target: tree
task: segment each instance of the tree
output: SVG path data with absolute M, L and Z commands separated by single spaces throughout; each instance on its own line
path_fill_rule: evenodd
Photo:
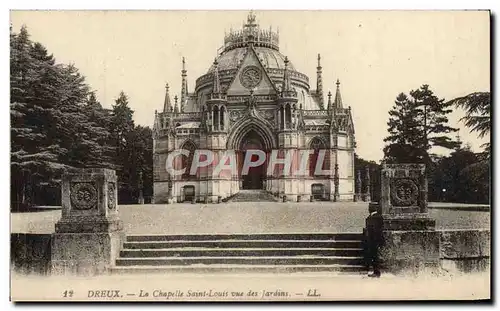
M 153 196 L 153 173 L 152 169 L 153 165 L 153 148 L 152 131 L 150 127 L 136 126 L 131 136 L 131 143 L 129 147 L 129 160 L 132 164 L 131 177 L 131 183 L 133 202 L 137 203 L 136 199 L 139 194 L 140 175 L 142 175 L 143 196 Z
M 490 181 L 491 169 L 491 165 L 490 161 L 486 161 L 482 160 L 468 166 L 462 170 L 460 172 L 459 180 L 463 181 L 462 189 L 463 193 L 462 195 L 468 203 L 475 203 L 490 204 L 490 189 L 491 185 Z
M 461 173 L 463 169 L 477 162 L 477 155 L 470 150 L 470 146 L 463 148 L 458 148 L 448 156 L 444 156 L 434 161 L 435 165 L 429 181 L 429 200 L 434 201 L 459 202 L 468 202 L 466 195 L 466 189 L 463 188 L 467 182 L 462 178 Z
M 410 91 L 410 94 L 414 101 L 415 109 L 417 113 L 417 121 L 420 125 L 422 142 L 419 147 L 425 149 L 426 163 L 430 162 L 429 150 L 434 147 L 440 147 L 448 149 L 455 149 L 458 143 L 446 135 L 458 131 L 458 129 L 448 126 L 448 120 L 447 115 L 453 111 L 450 108 L 451 104 L 444 101 L 444 99 L 439 99 L 430 89 L 428 85 L 424 84 L 419 89 Z
M 477 132 L 479 137 L 482 138 L 489 134 L 491 130 L 491 96 L 489 92 L 475 92 L 462 97 L 456 98 L 448 102 L 449 105 L 454 105 L 465 110 L 466 115 L 459 120 L 464 122 L 466 126 L 470 128 L 471 132 Z M 483 145 L 485 148 L 485 155 L 489 158 L 491 150 L 491 146 L 489 142 Z
M 86 83 L 84 77 L 74 65 L 57 64 L 55 59 L 41 43 L 31 41 L 26 27 L 22 27 L 19 33 L 10 32 L 10 85 L 11 99 L 10 104 L 11 126 L 11 186 L 12 208 L 17 209 L 35 204 L 60 204 L 60 182 L 61 172 L 75 168 L 96 167 L 116 169 L 120 186 L 121 199 L 130 203 L 138 191 L 139 174 L 142 175 L 145 195 L 152 194 L 152 133 L 149 127 L 134 126 L 133 111 L 129 106 L 127 96 L 122 91 L 111 109 L 104 109 Z
M 389 136 L 384 139 L 384 141 L 389 144 L 384 147 L 384 161 L 391 163 L 399 163 L 422 162 L 423 157 L 423 153 L 418 143 L 419 139 L 419 126 L 417 113 L 414 102 L 404 93 L 400 93 L 396 99 L 395 104 L 389 112 L 389 121 L 387 121 Z
M 360 157 L 355 153 L 355 159 L 354 163 L 355 169 L 355 189 L 359 189 L 357 188 L 360 187 L 362 193 L 365 193 L 367 184 L 366 183 L 366 172 L 368 168 L 370 177 L 370 191 L 372 195 L 372 201 L 376 201 L 379 199 L 380 185 L 379 175 L 380 169 L 380 165 L 373 161 L 366 160 Z M 360 186 L 357 176 L 359 170 L 360 174 L 361 182 Z
M 84 108 L 89 124 L 88 128 L 90 139 L 93 143 L 89 151 L 91 154 L 86 164 L 89 167 L 98 167 L 116 169 L 117 164 L 115 159 L 116 153 L 116 149 L 113 143 L 112 130 L 112 112 L 108 109 L 103 109 L 101 104 L 97 99 L 93 91 L 89 95 Z
M 10 84 L 11 98 L 10 103 L 11 125 L 11 194 L 14 209 L 35 204 L 59 204 L 57 201 L 60 195 L 60 175 L 64 170 L 76 167 L 111 167 L 112 151 L 109 129 L 113 128 L 111 121 L 111 114 L 100 106 L 95 98 L 89 98 L 89 89 L 85 79 L 74 65 L 57 64 L 55 59 L 41 43 L 31 41 L 26 27 L 22 27 L 18 35 L 11 30 L 10 37 Z
M 448 121 L 447 114 L 451 112 L 449 108 L 450 104 L 446 103 L 433 94 L 428 85 L 422 85 L 419 89 L 410 91 L 410 97 L 403 93 L 399 94 L 392 109 L 389 112 L 388 131 L 390 135 L 383 140 L 387 143 L 384 149 L 384 161 L 392 163 L 426 163 L 429 167 L 432 163 L 432 155 L 430 152 L 433 147 L 440 147 L 451 149 L 457 147 L 457 142 L 451 140 L 447 135 L 458 130 L 448 126 Z
M 31 43 L 26 27 L 22 27 L 19 35 L 11 34 L 11 76 L 10 80 L 11 84 L 11 182 L 14 201 L 24 205 L 32 204 L 34 200 L 33 196 L 34 188 L 45 182 L 52 180 L 54 175 L 65 167 L 60 161 L 65 151 L 59 144 L 51 139 L 50 132 L 55 129 L 54 116 L 59 99 L 55 90 L 58 82 L 64 79 L 59 67 L 55 66 L 55 60 L 40 43 Z
M 112 130 L 111 134 L 113 143 L 116 153 L 115 158 L 117 165 L 116 167 L 119 184 L 119 197 L 122 202 L 130 203 L 132 194 L 134 193 L 134 184 L 133 186 L 135 171 L 135 160 L 132 156 L 132 152 L 134 130 L 133 111 L 129 106 L 127 95 L 123 91 L 121 91 L 112 108 L 112 123 L 111 121 Z

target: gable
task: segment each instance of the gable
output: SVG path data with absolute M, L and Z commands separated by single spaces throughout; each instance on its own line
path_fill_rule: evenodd
M 276 94 L 276 89 L 268 76 L 266 71 L 255 52 L 251 47 L 249 47 L 245 56 L 242 61 L 237 73 L 230 85 L 227 91 L 227 95 L 232 96 L 237 96 L 248 95 L 251 89 L 253 89 L 255 95 L 261 95 Z

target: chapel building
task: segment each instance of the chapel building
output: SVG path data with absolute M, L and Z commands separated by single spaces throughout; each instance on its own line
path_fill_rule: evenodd
M 225 34 L 224 44 L 207 73 L 197 78 L 193 92 L 188 92 L 188 79 L 185 59 L 182 59 L 181 86 L 180 96 L 172 98 L 167 84 L 163 110 L 155 112 L 153 136 L 154 142 L 154 203 L 199 202 L 214 203 L 233 198 L 240 193 L 253 191 L 266 193 L 280 201 L 310 201 L 314 200 L 351 201 L 355 199 L 354 155 L 356 146 L 354 126 L 350 107 L 346 107 L 342 100 L 339 80 L 336 81 L 335 96 L 329 91 L 326 95 L 323 89 L 321 58 L 317 55 L 316 87 L 312 90 L 309 77 L 299 71 L 287 57 L 279 51 L 279 32 L 261 29 L 257 23 L 255 15 L 250 13 L 242 29 Z M 235 170 L 215 173 L 213 166 L 198 169 L 190 175 L 190 168 L 196 150 L 211 150 L 215 156 L 214 161 L 221 160 L 225 151 L 231 150 L 235 152 Z M 308 157 L 305 174 L 283 173 L 284 165 L 277 165 L 271 169 L 267 165 L 273 150 L 279 150 L 279 157 L 284 158 L 288 151 L 292 151 L 291 172 L 304 164 L 299 155 L 313 149 Z M 263 151 L 269 156 L 261 166 L 249 168 L 248 174 L 242 174 L 243 160 L 247 152 L 255 149 Z M 174 159 L 174 168 L 187 168 L 185 173 L 174 176 L 168 173 L 166 166 L 168 155 L 182 149 L 191 151 L 189 156 L 178 155 Z M 322 161 L 322 169 L 329 174 L 317 174 L 317 162 Z M 321 149 L 326 151 L 320 157 Z

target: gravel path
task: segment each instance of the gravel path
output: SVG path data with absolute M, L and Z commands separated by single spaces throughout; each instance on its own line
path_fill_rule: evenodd
M 364 220 L 367 215 L 367 204 L 350 202 L 332 204 L 331 202 L 298 203 L 277 203 L 261 202 L 240 203 L 211 204 L 137 205 L 120 206 L 120 215 L 127 233 L 145 234 L 220 233 L 285 232 L 360 232 L 364 226 Z M 490 213 L 481 211 L 465 211 L 438 209 L 429 209 L 430 216 L 436 219 L 438 229 L 490 228 Z M 54 225 L 60 217 L 61 212 L 57 209 L 52 211 L 11 214 L 11 233 L 53 233 Z

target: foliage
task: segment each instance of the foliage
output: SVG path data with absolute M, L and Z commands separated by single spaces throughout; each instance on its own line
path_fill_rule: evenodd
M 460 148 L 453 152 L 450 156 L 439 158 L 435 163 L 434 168 L 429 181 L 429 200 L 434 201 L 459 202 L 466 203 L 489 203 L 490 167 L 488 161 L 481 161 L 481 156 L 471 151 L 469 147 Z
M 137 192 L 137 176 L 139 171 L 143 171 L 146 177 L 144 185 L 146 189 L 152 188 L 152 163 L 152 145 L 151 130 L 146 127 L 135 127 L 133 121 L 133 111 L 129 108 L 127 96 L 122 91 L 112 110 L 104 109 L 86 83 L 85 79 L 74 65 L 57 64 L 55 59 L 42 44 L 31 41 L 27 29 L 23 26 L 18 33 L 10 32 L 10 87 L 11 97 L 10 104 L 11 126 L 11 197 L 13 208 L 17 209 L 34 204 L 60 204 L 60 179 L 62 171 L 74 168 L 97 167 L 117 169 L 120 182 L 130 192 Z
M 491 130 L 491 96 L 489 92 L 475 92 L 462 97 L 456 98 L 450 101 L 449 104 L 464 109 L 466 114 L 466 115 L 460 119 L 465 123 L 466 126 L 470 128 L 471 132 L 477 132 L 479 137 L 482 138 L 490 134 Z M 486 156 L 489 157 L 491 151 L 491 147 L 490 143 L 484 144 Z
M 366 192 L 367 183 L 366 185 L 367 180 L 366 179 L 367 169 L 369 170 L 370 178 L 370 192 L 374 201 L 378 200 L 379 185 L 380 165 L 373 161 L 369 161 L 362 158 L 355 154 L 355 159 L 354 163 L 355 171 L 355 186 L 356 192 L 359 186 L 362 194 Z M 362 181 L 358 180 L 358 171 L 360 176 L 361 180 Z
M 447 135 L 448 134 L 456 131 L 457 129 L 448 126 L 448 121 L 447 114 L 451 112 L 450 103 L 445 103 L 444 99 L 439 99 L 430 89 L 428 85 L 422 85 L 419 89 L 410 91 L 409 96 L 403 93 L 399 94 L 392 109 L 389 111 L 388 130 L 389 135 L 384 140 L 387 144 L 384 149 L 384 160 L 389 163 L 424 163 L 430 165 L 433 154 L 431 152 L 432 148 L 437 147 L 452 149 L 457 147 L 457 142 L 451 140 Z

